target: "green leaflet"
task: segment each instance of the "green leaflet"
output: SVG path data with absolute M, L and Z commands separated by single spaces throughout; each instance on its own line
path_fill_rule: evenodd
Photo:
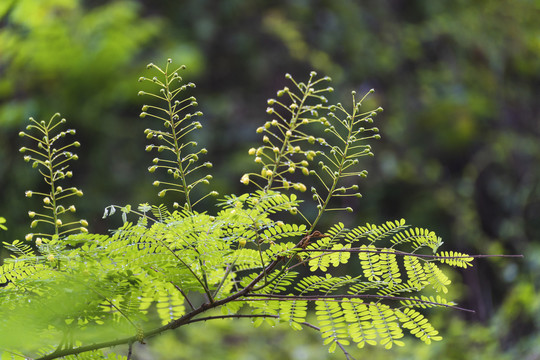
M 323 343 L 326 345 L 330 345 L 329 352 L 334 352 L 337 344 L 347 345 L 349 344 L 347 326 L 343 312 L 339 303 L 330 301 L 319 301 L 321 300 L 315 302 L 316 306 L 316 314 L 322 338 L 324 339 Z
M 363 303 L 363 301 L 358 299 L 351 299 L 342 303 L 343 312 L 348 325 L 348 330 L 352 340 L 356 343 L 359 348 L 363 348 L 367 344 L 375 346 L 377 343 L 376 339 L 377 335 L 376 331 L 373 327 L 371 320 L 371 314 L 369 310 L 369 306 Z
M 446 263 L 451 266 L 458 267 L 466 268 L 472 266 L 473 258 L 468 255 L 459 252 L 449 251 L 442 251 L 444 252 L 437 253 L 438 259 L 441 263 Z
M 365 246 L 367 245 L 361 245 L 360 250 L 359 257 L 361 266 L 362 266 L 364 276 L 370 281 L 379 281 L 384 271 L 379 262 L 380 256 L 373 245 Z
M 321 256 L 316 258 L 309 261 L 310 271 L 315 271 L 319 269 L 322 271 L 327 271 L 330 266 L 337 267 L 343 264 L 347 264 L 350 257 L 350 253 L 346 252 L 342 252 L 341 250 L 346 249 L 350 249 L 350 244 L 335 244 L 329 249 L 333 251 L 332 253 L 326 256 Z
M 434 329 L 424 316 L 415 310 L 410 308 L 407 308 L 402 311 L 396 311 L 396 314 L 400 321 L 403 322 L 403 328 L 408 329 L 410 333 L 414 335 L 421 340 L 427 344 L 431 344 L 431 341 L 438 341 L 442 340 L 442 337 L 438 335 L 438 331 Z
M 301 323 L 305 321 L 307 314 L 307 306 L 308 302 L 304 300 L 293 300 L 291 301 L 280 301 L 279 304 L 280 309 L 279 312 L 279 317 L 280 321 L 288 322 L 289 326 L 295 330 L 302 330 Z
M 157 312 L 160 318 L 163 325 L 167 324 L 171 321 L 180 317 L 185 314 L 184 298 L 178 290 L 169 282 L 168 285 L 156 291 L 154 299 L 156 306 Z
M 404 229 L 400 232 L 395 234 L 392 239 L 391 242 L 395 245 L 406 243 L 411 243 L 415 250 L 426 246 L 432 249 L 433 253 L 437 252 L 438 247 L 442 245 L 442 239 L 436 236 L 435 232 L 422 228 L 415 228 L 411 229 Z

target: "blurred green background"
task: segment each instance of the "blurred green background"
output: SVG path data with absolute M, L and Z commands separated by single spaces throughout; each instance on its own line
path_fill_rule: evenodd
M 100 219 L 106 205 L 159 201 L 146 169 L 152 156 L 144 152 L 145 139 L 143 132 L 150 120 L 137 118 L 143 99 L 137 98 L 139 76 L 144 75 L 146 63 L 164 64 L 169 57 L 188 66 L 183 78 L 198 85 L 192 93 L 198 98 L 205 128 L 198 140 L 205 145 L 214 164 L 214 184 L 222 194 L 241 191 L 239 179 L 251 160 L 246 151 L 259 138 L 254 130 L 266 119 L 266 100 L 286 84 L 284 74 L 288 72 L 298 79 L 307 77 L 311 69 L 332 77 L 337 99 L 346 103 L 351 89 L 363 94 L 373 87 L 376 91 L 366 106 L 382 106 L 386 111 L 375 119 L 384 138 L 373 145 L 377 157 L 363 160 L 371 175 L 359 185 L 364 196 L 356 205 L 358 210 L 346 220 L 350 225 L 404 218 L 413 225 L 431 228 L 444 238 L 446 248 L 477 254 L 524 254 L 526 258 L 480 260 L 472 270 L 455 274 L 461 306 L 477 310 L 474 315 L 445 311 L 435 313 L 435 323 L 446 339 L 430 347 L 413 341 L 408 348 L 389 352 L 374 349 L 352 350 L 356 358 L 387 359 L 540 359 L 540 115 L 540 0 L 465 1 L 397 0 L 358 1 L 332 0 L 261 1 L 219 0 L 176 1 L 0 0 L 0 215 L 6 217 L 9 230 L 0 233 L 1 241 L 20 239 L 29 231 L 27 211 L 40 205 L 24 197 L 25 190 L 40 188 L 40 180 L 17 151 L 24 141 L 17 136 L 29 117 L 46 120 L 59 111 L 77 131 L 76 137 L 82 144 L 73 177 L 87 195 L 77 205 L 79 215 L 89 221 L 91 232 L 105 232 L 117 224 Z M 308 329 L 300 333 L 270 328 L 254 331 L 248 322 L 203 323 L 156 339 L 137 351 L 137 359 L 330 359 L 317 334 Z

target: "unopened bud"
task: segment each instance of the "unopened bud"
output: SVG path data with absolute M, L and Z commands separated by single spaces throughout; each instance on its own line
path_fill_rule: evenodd
M 248 185 L 249 183 L 249 176 L 248 174 L 244 174 L 241 179 L 240 182 L 245 185 Z

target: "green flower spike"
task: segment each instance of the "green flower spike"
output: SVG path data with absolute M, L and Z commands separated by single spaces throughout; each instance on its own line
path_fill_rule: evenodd
M 190 150 L 197 146 L 196 142 L 187 140 L 188 134 L 195 130 L 202 128 L 201 122 L 193 120 L 197 117 L 202 116 L 202 112 L 190 110 L 198 105 L 195 97 L 181 97 L 187 88 L 195 88 L 195 83 L 184 83 L 178 72 L 186 67 L 183 65 L 172 71 L 170 65 L 173 62 L 169 59 L 164 69 L 151 63 L 146 67 L 157 75 L 150 77 L 140 77 L 139 81 L 152 83 L 155 87 L 154 92 L 140 91 L 138 95 L 148 95 L 157 100 L 156 105 L 143 105 L 140 118 L 152 118 L 158 120 L 163 124 L 164 128 L 160 130 L 150 129 L 145 130 L 146 138 L 151 139 L 156 139 L 161 145 L 147 145 L 146 151 L 157 149 L 160 155 L 153 160 L 153 165 L 147 169 L 151 174 L 162 168 L 174 181 L 170 182 L 162 181 L 154 181 L 155 186 L 164 185 L 165 189 L 159 191 L 158 196 L 162 197 L 169 192 L 176 192 L 182 194 L 187 208 L 191 210 L 195 204 L 211 194 L 209 193 L 196 200 L 193 199 L 192 190 L 201 183 L 208 184 L 209 177 L 197 175 L 197 171 L 203 168 L 209 168 L 213 165 L 209 162 L 199 163 L 200 155 L 206 154 L 207 149 Z
M 37 121 L 31 118 L 26 132 L 20 131 L 19 136 L 29 138 L 36 145 L 32 147 L 21 147 L 20 152 L 25 153 L 24 160 L 31 163 L 33 168 L 37 168 L 50 189 L 48 193 L 37 192 L 29 190 L 25 192 L 25 196 L 29 198 L 35 196 L 41 197 L 43 211 L 28 211 L 29 218 L 34 219 L 31 224 L 31 228 L 35 228 L 40 224 L 47 224 L 51 230 L 36 234 L 45 238 L 64 236 L 71 233 L 82 231 L 86 231 L 87 221 L 73 221 L 72 215 L 77 210 L 73 204 L 65 204 L 67 199 L 73 196 L 82 196 L 82 191 L 74 187 L 64 188 L 58 184 L 72 176 L 72 172 L 68 170 L 70 161 L 77 160 L 78 156 L 71 151 L 74 147 L 79 147 L 80 143 L 76 141 L 66 143 L 65 139 L 66 135 L 75 135 L 75 129 L 61 130 L 62 125 L 67 121 L 57 113 L 48 122 L 42 121 Z

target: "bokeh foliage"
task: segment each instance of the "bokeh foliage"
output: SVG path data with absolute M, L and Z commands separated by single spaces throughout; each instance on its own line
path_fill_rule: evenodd
M 28 233 L 27 204 L 23 192 L 39 180 L 31 177 L 16 150 L 22 145 L 17 135 L 28 117 L 47 118 L 60 111 L 78 131 L 77 139 L 83 144 L 77 182 L 84 188 L 88 199 L 77 206 L 79 215 L 90 221 L 90 229 L 95 232 L 112 227 L 99 221 L 104 207 L 112 203 L 135 203 L 153 192 L 145 168 L 150 159 L 141 157 L 144 124 L 137 118 L 136 81 L 141 64 L 170 56 L 185 64 L 198 85 L 197 96 L 209 124 L 204 135 L 211 158 L 242 158 L 235 167 L 216 166 L 215 180 L 224 192 L 233 192 L 248 158 L 239 143 L 255 140 L 255 129 L 265 118 L 265 101 L 282 83 L 282 73 L 305 75 L 312 69 L 333 77 L 336 88 L 356 88 L 361 93 L 375 87 L 376 105 L 386 108 L 379 123 L 383 138 L 374 150 L 376 157 L 371 164 L 369 180 L 360 184 L 360 210 L 348 220 L 376 222 L 405 214 L 410 223 L 433 228 L 455 249 L 470 253 L 524 253 L 525 261 L 501 259 L 481 262 L 464 278 L 463 301 L 478 312 L 473 318 L 448 320 L 445 350 L 450 354 L 460 349 L 448 339 L 470 331 L 471 336 L 459 344 L 481 349 L 477 358 L 512 358 L 539 353 L 537 346 L 540 312 L 538 295 L 540 260 L 540 104 L 536 99 L 540 89 L 540 3 L 521 0 L 440 2 L 427 0 L 360 2 L 350 1 L 208 1 L 145 1 L 9 0 L 0 2 L 0 215 L 7 219 L 8 230 L 0 234 L 6 242 Z M 459 317 L 463 314 L 449 313 L 448 317 Z

